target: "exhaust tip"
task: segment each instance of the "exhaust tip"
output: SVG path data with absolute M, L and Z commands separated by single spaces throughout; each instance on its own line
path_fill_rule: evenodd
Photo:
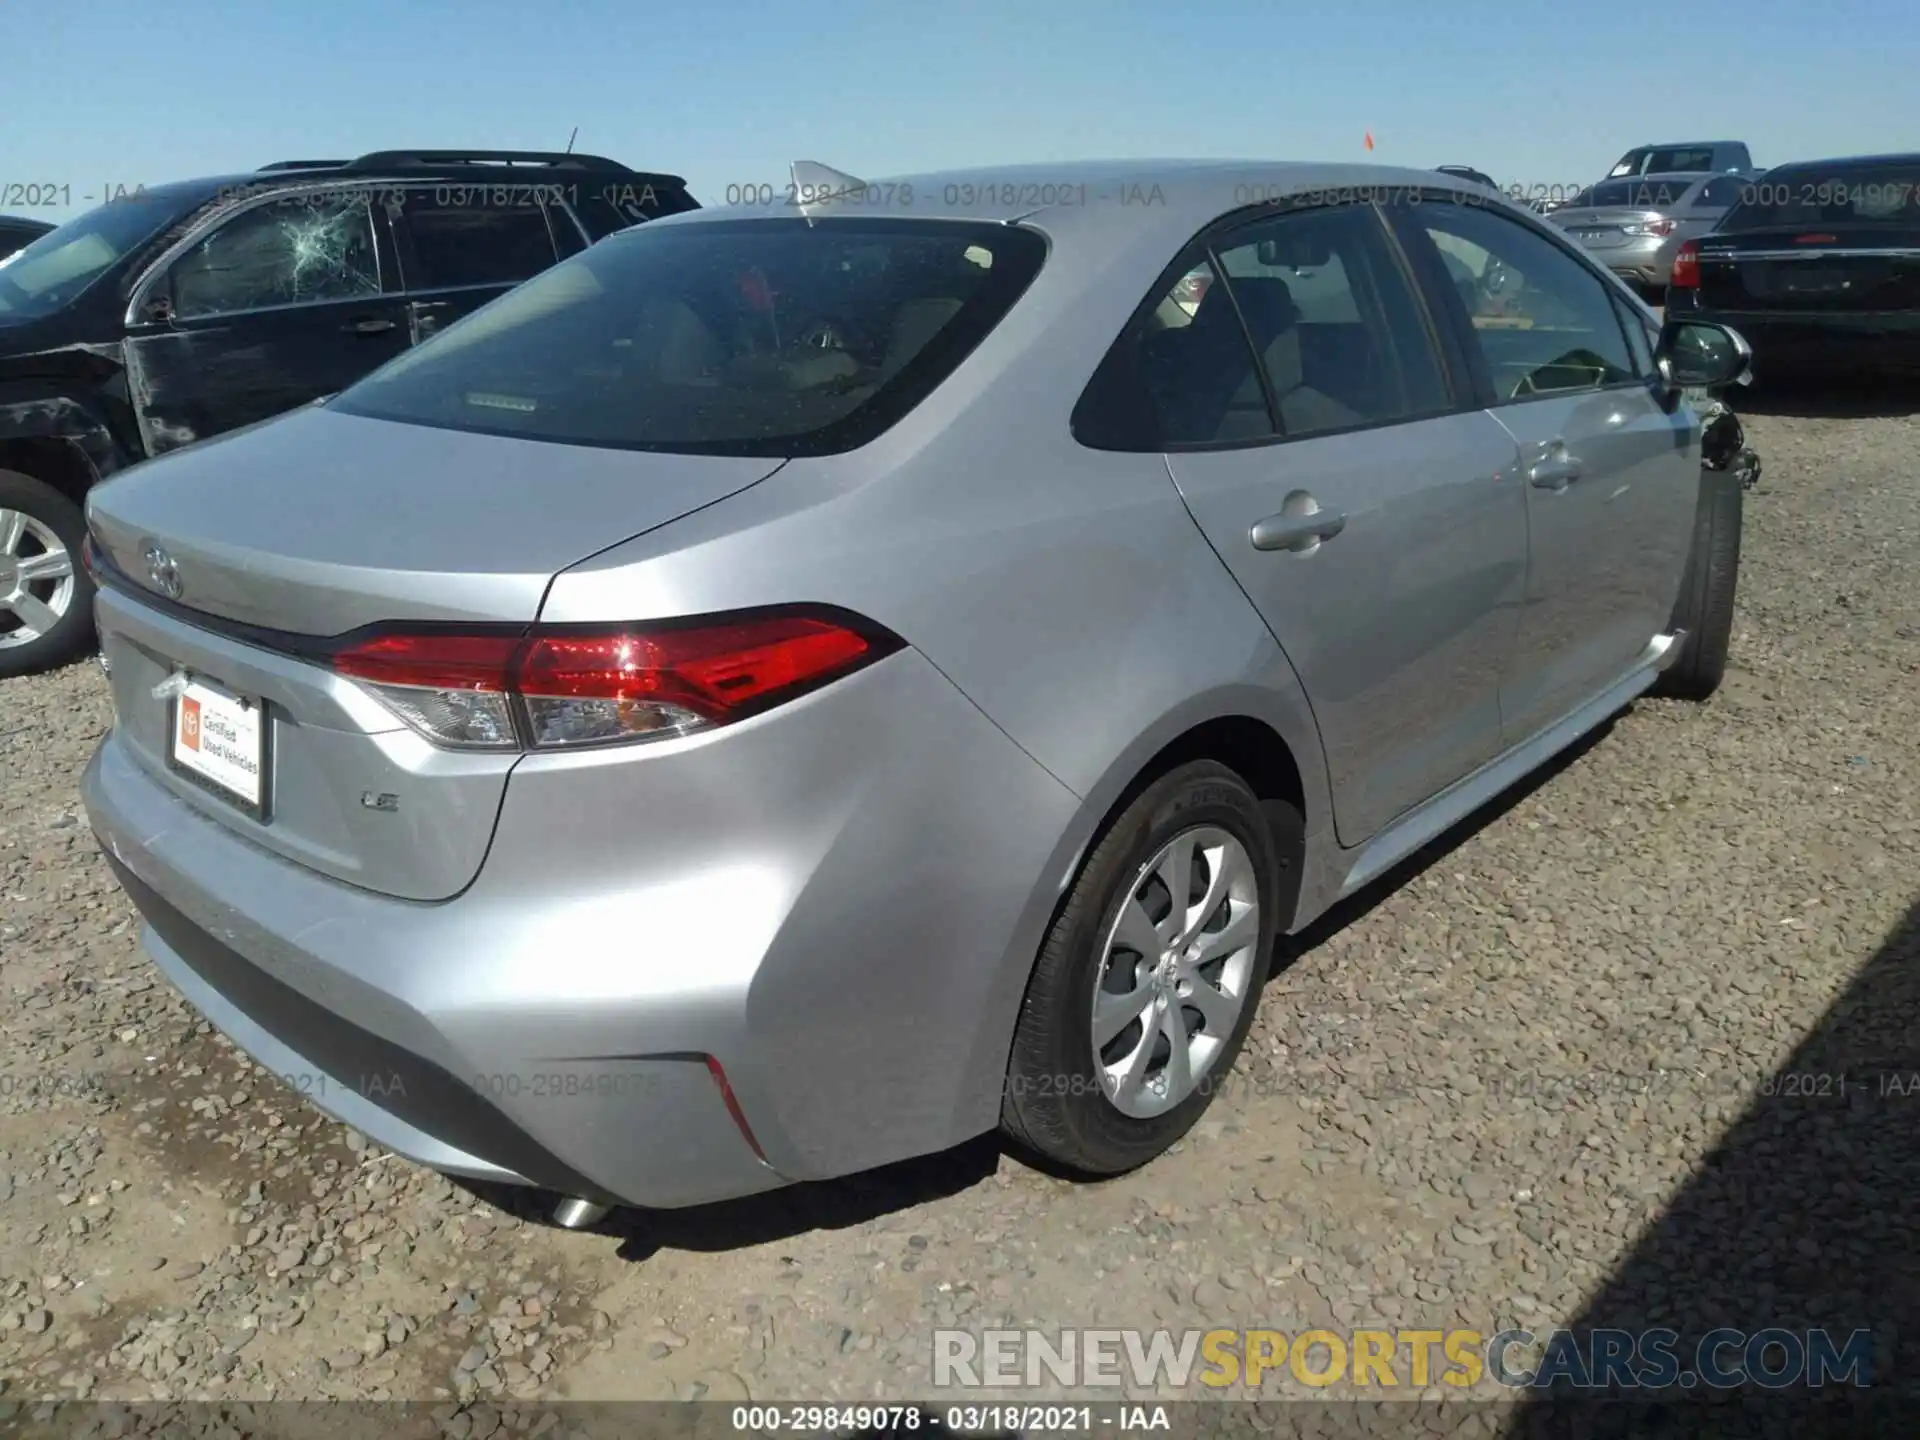
M 605 1218 L 610 1212 L 610 1206 L 575 1197 L 565 1197 L 558 1202 L 553 1213 L 553 1221 L 561 1227 L 571 1230 L 587 1229 Z

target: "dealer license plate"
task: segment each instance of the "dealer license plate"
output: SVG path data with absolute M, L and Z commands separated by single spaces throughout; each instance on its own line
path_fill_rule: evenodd
M 172 734 L 169 754 L 173 765 L 201 782 L 207 788 L 260 818 L 265 818 L 265 729 L 262 703 L 232 693 L 201 679 L 188 679 L 173 701 Z

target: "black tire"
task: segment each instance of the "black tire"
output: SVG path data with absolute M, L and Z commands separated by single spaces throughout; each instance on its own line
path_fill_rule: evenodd
M 82 508 L 60 491 L 26 474 L 0 469 L 0 511 L 20 512 L 55 535 L 65 549 L 70 563 L 73 585 L 67 604 L 57 623 L 30 641 L 8 644 L 8 637 L 27 627 L 12 610 L 0 608 L 0 678 L 29 674 L 62 665 L 88 652 L 94 643 L 93 604 L 95 588 L 81 561 L 86 529 Z M 0 598 L 12 593 L 11 574 L 0 573 Z M 37 539 L 29 539 L 22 548 L 40 553 L 43 548 Z M 44 601 L 49 585 L 32 586 L 31 593 Z M 0 555 L 0 567 L 9 567 L 14 556 Z
M 1654 694 L 1702 702 L 1715 693 L 1727 669 L 1740 555 L 1744 489 L 1737 471 L 1702 470 L 1692 543 L 1671 625 L 1686 632 L 1678 658 L 1658 679 Z
M 1279 915 L 1281 861 L 1268 815 L 1284 823 L 1294 817 L 1289 807 L 1264 806 L 1235 772 L 1213 761 L 1184 763 L 1146 788 L 1118 817 L 1087 858 L 1043 944 L 1018 1017 L 1003 1100 L 1002 1129 L 1013 1141 L 1070 1174 L 1089 1178 L 1116 1175 L 1149 1162 L 1178 1140 L 1196 1121 L 1228 1077 L 1258 1007 L 1259 992 L 1267 977 Z M 1125 1114 L 1101 1091 L 1090 1029 L 1106 926 L 1137 883 L 1141 868 L 1181 832 L 1200 825 L 1219 827 L 1241 843 L 1251 863 L 1261 909 L 1248 992 L 1233 1029 L 1193 1094 L 1159 1114 L 1143 1119 Z

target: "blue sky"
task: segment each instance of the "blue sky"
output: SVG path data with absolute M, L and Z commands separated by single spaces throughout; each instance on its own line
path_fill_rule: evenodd
M 0 183 L 65 187 L 72 204 L 29 211 L 56 220 L 90 207 L 83 196 L 287 159 L 413 145 L 562 148 L 577 124 L 580 149 L 687 176 L 697 197 L 717 204 L 730 184 L 784 183 L 788 160 L 809 157 L 862 176 L 971 164 L 1098 157 L 1200 155 L 1476 164 L 1503 182 L 1542 186 L 1590 181 L 1634 143 L 1692 138 L 1746 138 L 1758 163 L 1920 146 L 1920 9 L 1910 0 L 1673 0 L 1669 3 L 1531 6 L 1506 0 L 970 0 L 734 0 L 17 0 L 6 10 L 4 95 L 0 95 Z

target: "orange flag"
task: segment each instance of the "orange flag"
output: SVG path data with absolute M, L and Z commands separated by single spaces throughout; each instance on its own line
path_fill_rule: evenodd
M 1364 134 L 1364 147 L 1369 152 L 1373 151 L 1375 147 L 1375 143 L 1370 131 Z

